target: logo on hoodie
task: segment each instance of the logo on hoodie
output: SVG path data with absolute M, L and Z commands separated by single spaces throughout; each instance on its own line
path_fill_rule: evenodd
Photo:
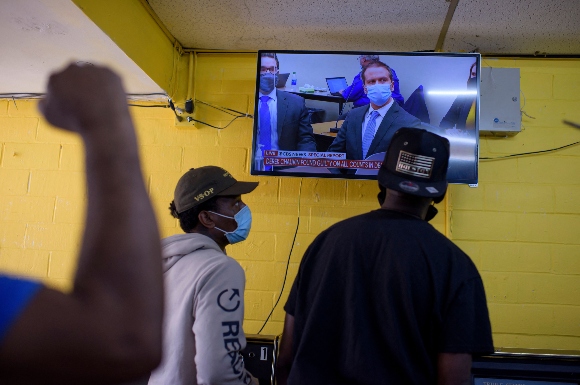
M 231 288 L 231 295 L 226 295 L 226 293 L 230 292 L 230 289 L 226 289 L 221 292 L 218 296 L 217 301 L 218 306 L 223 310 L 227 312 L 232 312 L 238 309 L 240 305 L 240 293 L 239 289 Z M 237 296 L 237 300 L 233 299 Z

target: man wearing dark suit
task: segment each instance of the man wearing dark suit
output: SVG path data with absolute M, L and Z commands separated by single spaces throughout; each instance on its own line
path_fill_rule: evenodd
M 361 76 L 364 83 L 364 90 L 370 100 L 370 106 L 361 106 L 350 111 L 332 144 L 328 148 L 327 152 L 339 152 L 346 153 L 347 159 L 359 160 L 365 159 L 371 155 L 386 151 L 395 132 L 401 127 L 420 127 L 421 121 L 401 108 L 398 103 L 394 103 L 392 95 L 394 89 L 391 68 L 382 62 L 377 60 L 371 62 L 363 69 Z
M 278 149 L 283 150 L 316 151 L 316 143 L 314 137 L 309 115 L 303 98 L 294 94 L 278 90 L 276 90 L 277 103 L 277 121 Z
M 256 135 L 256 151 L 273 149 L 277 150 L 300 151 L 316 151 L 316 145 L 310 120 L 304 99 L 300 96 L 275 89 L 276 77 L 279 66 L 278 59 L 275 54 L 265 53 L 261 55 L 260 88 L 258 98 L 258 131 Z

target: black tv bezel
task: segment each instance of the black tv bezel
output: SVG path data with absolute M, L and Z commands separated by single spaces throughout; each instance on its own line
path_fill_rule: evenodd
M 373 51 L 339 51 L 309 50 L 258 50 L 257 54 L 256 77 L 254 99 L 254 118 L 252 128 L 252 143 L 250 157 L 250 175 L 259 176 L 286 177 L 296 177 L 347 180 L 365 180 L 376 181 L 378 176 L 368 175 L 346 174 L 310 173 L 302 172 L 266 171 L 255 170 L 256 137 L 258 121 L 258 109 L 257 96 L 259 93 L 261 58 L 261 53 L 290 54 L 321 54 L 350 55 L 352 56 L 373 54 L 385 56 L 421 56 L 464 57 L 472 57 L 476 60 L 477 76 L 477 86 L 475 132 L 476 142 L 475 146 L 474 179 L 455 179 L 448 182 L 451 184 L 467 184 L 473 186 L 477 186 L 479 177 L 479 143 L 480 99 L 481 63 L 481 54 L 472 52 L 466 53 L 430 52 L 423 51 L 411 52 Z

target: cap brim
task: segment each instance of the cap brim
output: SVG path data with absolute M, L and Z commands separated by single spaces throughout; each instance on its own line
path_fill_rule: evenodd
M 442 196 L 446 193 L 448 187 L 448 183 L 446 180 L 437 182 L 429 182 L 419 181 L 391 173 L 387 170 L 385 170 L 381 178 L 379 178 L 379 184 L 386 188 L 417 196 L 435 198 Z M 403 187 L 407 182 L 418 187 L 417 191 L 410 190 Z
M 238 181 L 228 188 L 215 195 L 220 196 L 232 196 L 246 194 L 251 192 L 258 186 L 259 182 L 248 182 Z

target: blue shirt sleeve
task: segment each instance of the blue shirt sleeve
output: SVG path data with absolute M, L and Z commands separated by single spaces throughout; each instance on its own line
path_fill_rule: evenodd
M 0 344 L 4 339 L 8 330 L 24 309 L 28 304 L 34 295 L 42 286 L 39 282 L 9 277 L 0 274 Z
M 363 83 L 359 72 L 354 78 L 352 84 L 345 89 L 342 94 L 343 98 L 348 102 L 353 102 L 354 107 L 356 107 L 364 105 L 368 105 L 370 102 L 364 91 L 363 87 Z

